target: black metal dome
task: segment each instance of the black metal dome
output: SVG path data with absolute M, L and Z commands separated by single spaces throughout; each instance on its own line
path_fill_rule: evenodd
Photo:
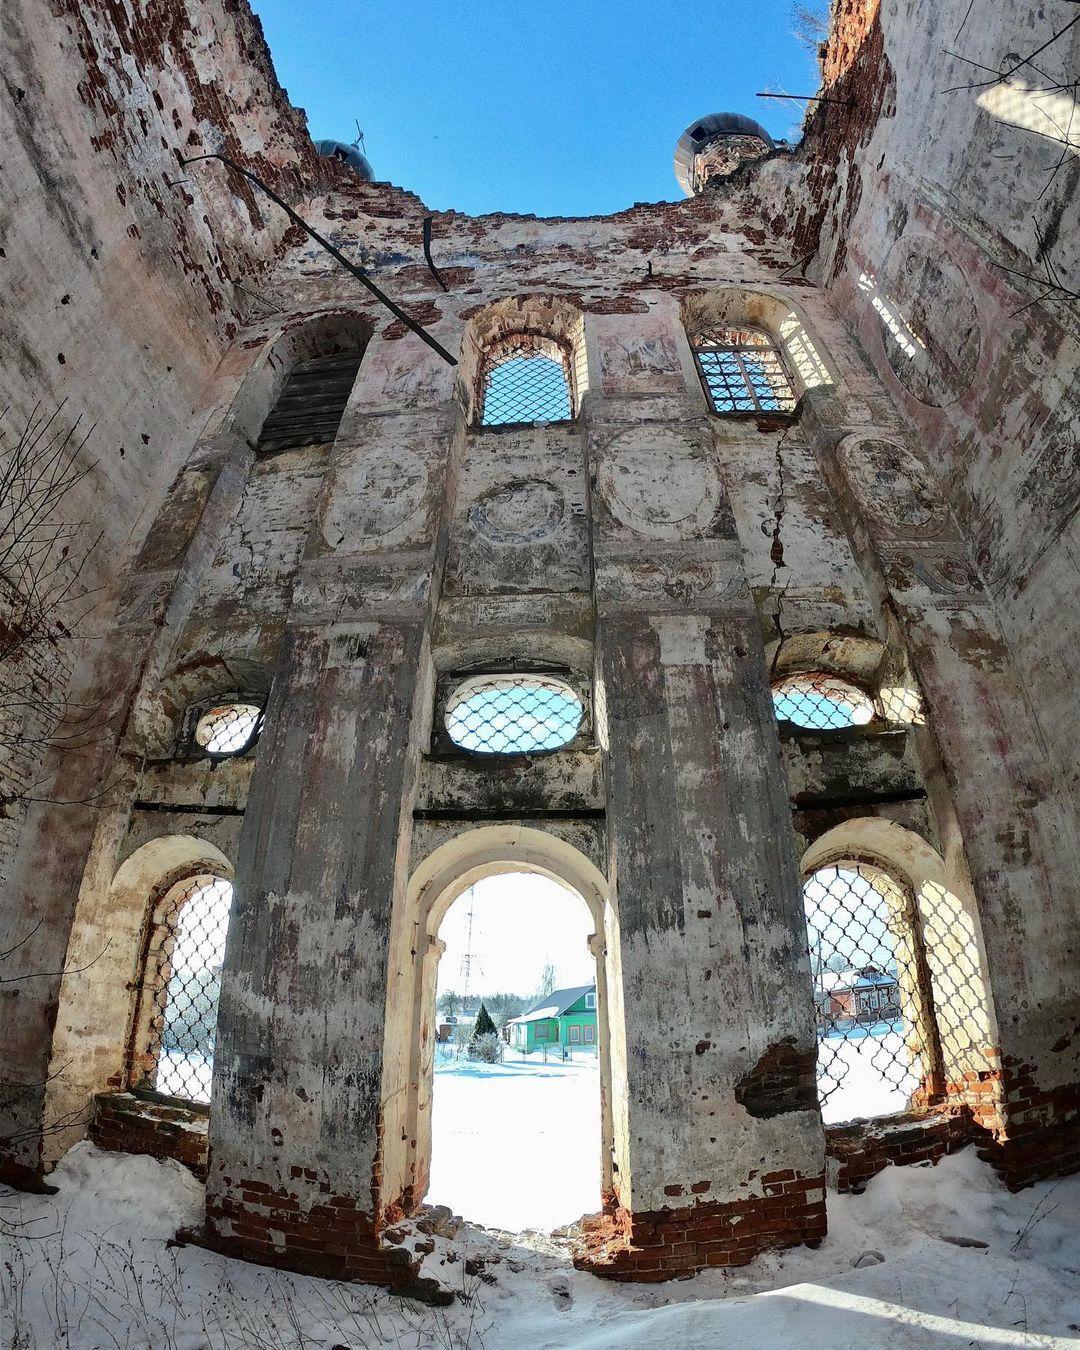
M 768 149 L 773 148 L 774 143 L 770 135 L 757 121 L 744 115 L 735 113 L 719 113 L 709 115 L 694 122 L 682 135 L 676 145 L 674 164 L 675 177 L 686 195 L 694 195 L 694 160 L 700 152 L 713 142 L 727 136 L 752 136 L 761 140 Z
M 374 182 L 374 172 L 369 161 L 356 145 L 331 139 L 322 139 L 314 142 L 317 153 L 321 156 L 335 159 L 348 163 L 365 182 Z

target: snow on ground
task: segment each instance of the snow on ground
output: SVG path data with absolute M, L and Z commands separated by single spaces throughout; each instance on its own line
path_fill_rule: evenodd
M 549 1231 L 600 1209 L 600 1087 L 597 1055 L 575 1051 L 572 1061 L 544 1060 L 538 1051 L 526 1057 L 509 1049 L 502 1064 L 491 1065 L 460 1058 L 435 1063 L 432 1124 L 432 1166 L 427 1201 L 444 1204 L 467 1218 L 516 1232 L 529 1228 Z
M 869 1028 L 852 1028 L 843 1033 L 831 1034 L 819 1042 L 818 1059 L 819 1090 L 827 1094 L 822 1107 L 823 1122 L 829 1124 L 898 1113 L 908 1109 L 911 1096 L 919 1085 L 919 1075 L 911 1071 L 911 1057 L 903 1034 L 891 1029 L 891 1024 L 879 1023 Z
M 664 1286 L 619 1285 L 575 1271 L 558 1240 L 465 1228 L 453 1244 L 441 1240 L 425 1264 L 466 1295 L 448 1309 L 433 1309 L 368 1288 L 295 1276 L 228 1259 L 195 1247 L 167 1248 L 172 1232 L 200 1218 L 203 1188 L 178 1164 L 99 1151 L 86 1142 L 71 1150 L 53 1175 L 58 1194 L 32 1197 L 0 1187 L 0 1344 L 7 1350 L 136 1350 L 333 1350 L 669 1350 L 713 1350 L 733 1343 L 759 1350 L 950 1350 L 1080 1346 L 1080 1176 L 1008 1194 L 970 1149 L 932 1166 L 886 1170 L 858 1197 L 829 1195 L 830 1235 L 819 1249 L 770 1254 L 736 1273 L 713 1272 Z M 485 1260 L 481 1276 L 465 1275 L 465 1258 Z M 971 1238 L 988 1244 L 984 1249 L 956 1244 Z

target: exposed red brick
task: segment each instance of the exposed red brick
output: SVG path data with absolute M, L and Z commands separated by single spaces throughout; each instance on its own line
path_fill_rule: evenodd
M 596 1219 L 586 1230 L 574 1264 L 601 1277 L 640 1282 L 661 1281 L 711 1268 L 744 1265 L 766 1250 L 820 1241 L 827 1232 L 823 1176 L 801 1177 L 789 1171 L 762 1176 L 761 1182 L 766 1194 L 730 1202 L 700 1202 L 680 1208 L 632 1214 L 623 1209 Z M 677 1194 L 684 1188 L 670 1185 L 664 1193 Z

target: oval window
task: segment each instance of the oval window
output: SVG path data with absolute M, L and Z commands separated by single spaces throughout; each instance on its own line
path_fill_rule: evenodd
M 247 703 L 227 703 L 210 708 L 199 718 L 195 730 L 195 740 L 209 755 L 230 755 L 239 753 L 250 745 L 260 727 L 262 712 L 260 707 Z
M 567 744 L 576 736 L 583 714 L 581 699 L 567 683 L 547 676 L 519 675 L 494 675 L 474 678 L 457 687 L 448 702 L 445 721 L 450 740 L 463 749 L 484 753 L 514 754 L 555 750 Z
M 869 696 L 852 684 L 838 677 L 823 673 L 800 673 L 783 679 L 773 686 L 772 695 L 777 718 L 803 728 L 817 730 L 832 730 L 867 724 L 874 716 L 874 706 Z

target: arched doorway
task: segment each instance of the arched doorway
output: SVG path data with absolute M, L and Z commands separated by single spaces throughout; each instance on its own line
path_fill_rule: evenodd
M 629 1185 L 626 1116 L 626 1060 L 617 914 L 604 875 L 579 849 L 551 834 L 522 826 L 498 825 L 472 830 L 442 845 L 416 866 L 394 921 L 384 1049 L 380 1170 L 380 1209 L 384 1217 L 414 1210 L 428 1192 L 431 1167 L 437 969 L 441 953 L 438 931 L 453 902 L 481 879 L 513 873 L 531 873 L 551 879 L 577 894 L 587 907 L 593 924 L 589 945 L 596 962 L 596 1011 L 600 1089 L 600 1184 L 605 1202 Z
M 600 1208 L 600 1103 L 593 920 L 580 896 L 559 882 L 534 873 L 504 873 L 475 882 L 453 902 L 439 927 L 430 1186 L 426 1199 L 487 1225 L 513 1231 L 554 1229 Z

